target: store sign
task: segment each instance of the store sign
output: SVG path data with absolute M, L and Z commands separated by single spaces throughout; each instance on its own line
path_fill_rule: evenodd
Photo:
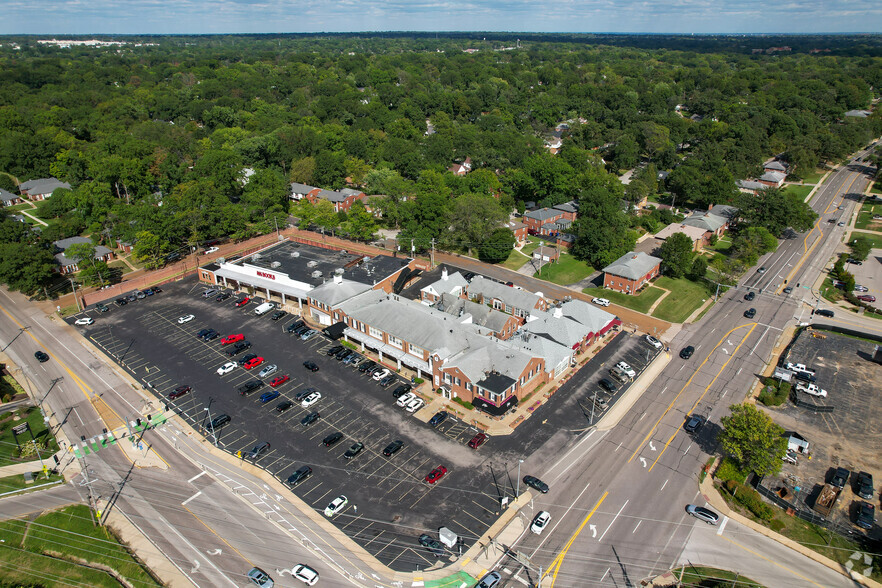
M 267 272 L 260 271 L 256 271 L 256 273 L 258 277 L 262 277 L 274 280 L 276 279 L 275 275 Z

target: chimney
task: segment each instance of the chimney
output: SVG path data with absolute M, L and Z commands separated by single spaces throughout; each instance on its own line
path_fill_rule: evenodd
M 562 318 L 563 315 L 561 307 L 556 307 L 553 312 L 553 317 L 556 318 Z
M 338 274 L 336 274 L 333 276 L 333 280 L 335 284 L 341 284 L 343 280 L 343 276 Z
M 448 271 L 446 267 L 443 267 L 441 276 L 442 280 L 447 280 L 448 278 Z

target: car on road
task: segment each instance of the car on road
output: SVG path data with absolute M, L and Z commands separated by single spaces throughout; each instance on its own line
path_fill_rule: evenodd
M 275 377 L 270 383 L 270 386 L 274 388 L 277 387 L 290 380 L 290 376 L 286 374 Z
M 784 288 L 783 291 L 784 294 L 788 294 L 792 293 L 793 289 L 792 287 L 788 286 Z
M 850 471 L 847 469 L 842 467 L 838 467 L 835 471 L 830 483 L 833 486 L 837 488 L 844 488 L 850 476 Z
M 259 380 L 255 380 L 246 383 L 242 385 L 237 389 L 238 393 L 242 396 L 246 396 L 263 387 L 265 382 Z
M 280 391 L 276 390 L 272 390 L 264 392 L 260 397 L 259 401 L 264 404 L 276 399 L 281 395 Z
M 650 335 L 646 335 L 644 338 L 645 341 L 653 347 L 659 350 L 663 348 L 663 344 L 659 340 L 654 337 Z
M 227 350 L 227 355 L 232 357 L 252 347 L 252 344 L 248 341 L 241 341 L 234 344 L 232 348 Z
M 44 363 L 50 359 L 50 356 L 44 352 L 40 350 L 39 350 L 34 353 L 35 358 L 41 363 Z
M 339 513 L 347 506 L 348 502 L 348 498 L 344 495 L 340 495 L 331 502 L 324 510 L 324 515 L 329 518 Z
M 239 365 L 235 362 L 228 362 L 223 365 L 217 369 L 216 373 L 221 376 L 225 375 L 233 371 Z
M 80 318 L 75 321 L 75 325 L 82 326 L 90 325 L 94 323 L 95 322 L 93 318 L 89 317 L 84 317 Z M 180 323 L 180 318 L 179 321 Z
M 545 511 L 542 511 L 536 515 L 533 520 L 530 528 L 533 533 L 537 534 L 541 534 L 544 529 L 551 520 L 551 516 L 549 512 Z
M 313 423 L 317 421 L 320 417 L 320 413 L 314 411 L 308 414 L 301 419 L 300 423 L 304 426 L 308 426 Z
M 591 302 L 600 306 L 607 307 L 610 305 L 610 301 L 607 299 L 596 297 L 594 297 Z
M 249 370 L 259 366 L 265 362 L 263 357 L 258 356 L 251 359 L 243 365 L 243 369 Z
M 613 393 L 617 392 L 618 386 L 611 380 L 607 378 L 602 378 L 599 382 L 599 386 L 608 392 Z
M 859 295 L 858 294 L 857 299 L 864 302 L 876 302 L 876 298 L 874 295 L 864 294 L 863 295 Z
M 636 372 L 629 364 L 624 361 L 620 361 L 615 366 L 627 374 L 630 379 L 636 377 Z
M 408 412 L 413 413 L 422 408 L 425 404 L 422 398 L 415 397 L 406 404 L 405 408 Z
M 307 369 L 312 372 L 316 372 L 319 371 L 319 367 L 315 363 L 310 360 L 306 360 L 308 361 L 303 362 L 303 366 Z
M 274 582 L 268 574 L 260 568 L 254 567 L 247 573 L 247 577 L 251 580 L 251 582 L 261 588 L 273 588 Z
M 766 272 L 766 268 L 763 266 L 764 267 L 760 267 L 757 271 L 758 274 L 763 274 Z
M 291 571 L 293 577 L 303 582 L 309 586 L 313 586 L 319 581 L 319 575 L 317 571 L 310 567 L 304 564 L 296 564 Z
M 396 403 L 399 407 L 403 408 L 412 400 L 417 396 L 411 392 L 407 392 L 399 397 Z
M 237 307 L 241 307 L 248 304 L 250 302 L 250 298 L 246 296 L 236 301 L 235 306 Z
M 191 321 L 195 318 L 195 315 L 191 314 L 190 314 L 179 317 L 177 320 L 178 324 L 184 324 Z
M 694 517 L 711 525 L 716 525 L 719 520 L 719 515 L 713 511 L 707 508 L 690 504 L 686 506 L 686 512 Z
M 281 310 L 279 310 L 275 312 L 270 317 L 272 321 L 277 321 L 283 318 L 288 315 L 288 312 Z
M 862 471 L 858 473 L 857 480 L 857 484 L 858 488 L 857 493 L 859 497 L 869 500 L 872 500 L 875 494 L 872 475 L 866 472 Z
M 264 378 L 274 373 L 278 370 L 278 366 L 275 364 L 270 364 L 266 366 L 259 372 L 258 377 Z
M 875 506 L 867 502 L 861 501 L 858 506 L 857 518 L 856 522 L 857 526 L 868 530 L 872 529 L 875 522 Z
M 294 406 L 294 402 L 286 400 L 278 404 L 275 410 L 280 413 L 284 413 L 285 412 Z
M 821 397 L 827 397 L 827 391 L 818 387 L 817 384 L 812 383 L 808 383 L 798 382 L 796 385 L 797 390 L 801 391 L 810 395 Z
M 220 249 L 219 248 L 215 246 L 211 246 L 213 247 L 210 247 L 204 251 L 204 255 L 209 255 L 214 253 L 218 251 Z
M 399 451 L 403 447 L 404 443 L 402 440 L 395 440 L 390 443 L 385 447 L 383 451 L 383 456 L 390 457 Z
M 752 301 L 754 300 L 756 295 L 755 292 L 751 291 L 744 295 L 744 300 L 747 301 Z
M 391 373 L 389 369 L 385 368 L 375 372 L 372 376 L 373 380 L 378 381 L 379 381 L 387 376 Z
M 528 476 L 524 476 L 523 481 L 526 485 L 537 490 L 542 493 L 547 493 L 549 489 L 548 485 L 539 479 L 530 475 L 526 475 Z
M 704 421 L 703 418 L 697 415 L 689 415 L 683 426 L 684 430 L 689 433 L 694 433 L 702 426 Z
M 343 439 L 343 432 L 335 432 L 328 435 L 322 440 L 322 444 L 326 447 L 331 447 Z
M 432 427 L 437 427 L 446 420 L 449 415 L 446 411 L 438 411 L 427 423 Z
M 690 345 L 685 347 L 681 350 L 679 354 L 682 359 L 690 359 L 696 349 Z
M 308 478 L 312 475 L 312 467 L 304 465 L 299 468 L 288 477 L 286 481 L 286 485 L 293 488 Z
M 313 391 L 308 395 L 301 401 L 301 408 L 308 408 L 318 402 L 322 397 L 321 393 L 317 391 Z
M 230 298 L 232 293 L 224 291 L 226 292 L 222 292 L 214 299 L 218 302 L 221 302 L 226 300 Z
M 231 417 L 226 414 L 221 414 L 211 420 L 208 425 L 208 429 L 211 431 L 215 431 L 229 423 L 231 421 Z
M 846 224 L 842 221 L 841 221 L 837 223 L 837 226 L 842 227 L 846 226 L 844 225 Z
M 430 552 L 437 557 L 443 557 L 446 553 L 442 544 L 427 534 L 421 534 L 418 539 L 419 544 L 426 548 Z
M 189 393 L 193 388 L 189 385 L 181 385 L 177 387 L 167 395 L 169 400 L 174 400 L 183 396 Z
M 814 314 L 825 317 L 832 318 L 834 317 L 834 311 L 827 309 L 817 309 L 819 310 L 814 310 L 813 313 Z
M 440 480 L 445 476 L 448 471 L 446 467 L 442 465 L 435 468 L 428 473 L 425 477 L 425 481 L 430 484 L 434 484 Z
M 485 575 L 474 588 L 497 588 L 501 581 L 501 575 L 497 572 L 493 571 Z
M 364 448 L 364 443 L 360 442 L 356 442 L 342 455 L 346 459 L 351 459 L 357 456 Z
M 254 461 L 256 461 L 260 456 L 269 451 L 271 446 L 269 442 L 262 442 L 254 447 L 247 455 L 247 459 Z
M 245 338 L 244 334 L 235 334 L 226 336 L 221 339 L 221 345 L 224 346 L 235 343 L 243 341 Z
M 756 309 L 754 308 L 750 308 L 744 312 L 744 317 L 747 318 L 751 319 L 755 317 L 756 313 Z
M 487 437 L 486 433 L 480 432 L 473 437 L 468 443 L 468 447 L 477 450 L 482 444 L 486 442 Z

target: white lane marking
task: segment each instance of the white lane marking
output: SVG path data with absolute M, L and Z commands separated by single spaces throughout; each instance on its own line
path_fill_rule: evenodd
M 619 516 L 630 500 L 626 500 L 609 525 L 597 541 L 602 542 L 603 538 Z
M 632 530 L 632 534 L 636 532 L 640 525 L 642 521 L 638 521 L 638 522 L 633 531 Z
M 721 524 L 716 534 L 718 535 L 718 536 L 722 534 L 727 523 L 729 519 L 727 516 L 724 516 Z
M 660 491 L 663 491 L 667 484 L 669 480 L 670 479 L 666 479 L 664 483 L 660 489 Z
M 208 473 L 205 471 L 203 471 L 200 473 L 188 480 L 188 483 L 191 483 L 200 477 Z
M 202 493 L 203 492 L 199 491 L 198 492 L 180 504 L 184 505 L 188 504 L 188 503 L 202 494 Z
M 684 455 L 687 454 L 692 445 L 692 443 L 691 442 L 684 452 Z
M 611 569 L 612 568 L 608 568 L 600 580 L 600 582 L 604 582 L 603 581 L 607 576 L 609 573 Z

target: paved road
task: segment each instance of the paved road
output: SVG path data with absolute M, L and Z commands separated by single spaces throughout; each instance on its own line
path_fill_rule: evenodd
M 47 489 L 23 494 L 5 497 L 0 500 L 0 519 L 18 518 L 31 513 L 58 508 L 69 504 L 85 502 L 83 496 L 75 485 L 69 483 L 57 485 Z M 39 481 L 34 483 L 39 484 Z
M 553 489 L 523 514 L 547 510 L 553 515 L 551 527 L 539 537 L 527 531 L 512 548 L 531 557 L 534 566 L 548 572 L 544 586 L 631 585 L 676 566 L 692 531 L 693 521 L 683 510 L 687 503 L 703 504 L 695 480 L 701 467 L 715 450 L 719 418 L 728 413 L 728 405 L 742 401 L 768 362 L 776 340 L 784 328 L 797 322 L 802 304 L 798 298 L 779 294 L 785 283 L 805 285 L 813 282 L 840 233 L 817 229 L 785 240 L 777 251 L 762 258 L 759 265 L 767 268 L 763 274 L 750 273 L 712 308 L 700 324 L 687 326 L 668 343 L 673 353 L 690 344 L 697 349 L 689 361 L 675 357 L 624 419 L 605 435 L 592 441 L 593 448 L 550 468 L 545 477 Z M 836 208 L 842 201 L 842 193 L 861 193 L 868 179 L 859 172 L 844 168 L 830 176 L 813 200 L 813 207 L 821 213 Z M 692 412 L 704 416 L 708 422 L 692 437 L 681 430 L 685 417 Z M 528 575 L 509 558 L 501 566 L 523 581 Z M 802 567 L 808 559 L 788 551 L 793 566 Z M 743 563 L 746 573 L 763 559 L 759 556 Z M 742 299 L 748 289 L 757 292 L 756 299 L 748 303 Z M 752 320 L 742 315 L 750 306 L 758 311 Z

